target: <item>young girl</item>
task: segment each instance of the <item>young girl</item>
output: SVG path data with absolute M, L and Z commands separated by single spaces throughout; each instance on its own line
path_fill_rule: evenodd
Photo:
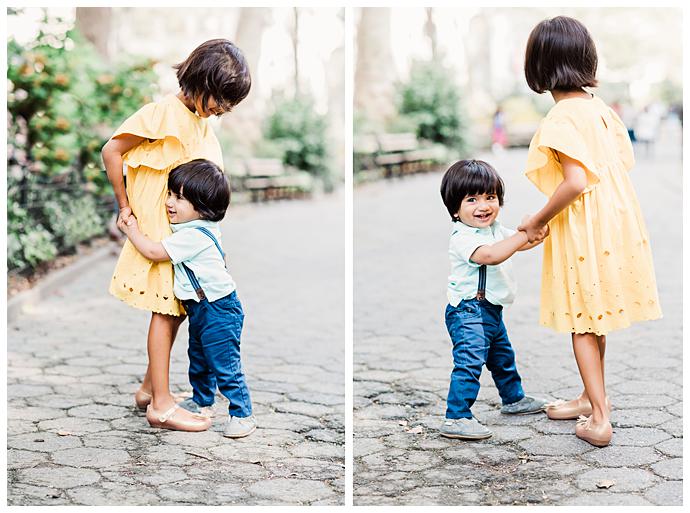
M 551 236 L 544 242 L 540 323 L 561 332 L 570 332 L 575 356 L 585 389 L 577 399 L 550 406 L 546 414 L 553 419 L 578 419 L 575 432 L 578 437 L 596 446 L 608 446 L 613 433 L 609 419 L 610 405 L 606 396 L 604 378 L 604 359 L 607 332 L 628 326 L 635 321 L 656 319 L 661 316 L 649 240 L 634 189 L 627 173 L 634 165 L 632 148 L 626 128 L 614 111 L 600 99 L 582 88 L 596 86 L 597 53 L 594 44 L 586 28 L 576 20 L 565 16 L 539 22 L 530 35 L 526 47 L 525 74 L 529 87 L 537 93 L 550 92 L 556 104 L 545 117 L 530 144 L 526 175 L 549 199 L 541 210 L 517 228 L 527 233 L 529 241 L 534 240 L 548 222 Z
M 248 95 L 251 84 L 250 73 L 241 51 L 228 40 L 216 39 L 205 42 L 194 50 L 185 61 L 175 66 L 180 89 L 176 95 L 169 95 L 158 102 L 147 104 L 125 121 L 102 149 L 103 160 L 119 206 L 118 222 L 127 221 L 133 214 L 144 233 L 156 241 L 171 234 L 165 206 L 168 172 L 180 164 L 198 158 L 208 159 L 222 168 L 221 148 L 206 118 L 228 112 Z M 150 403 L 151 410 L 164 416 L 175 406 L 175 400 L 169 390 L 169 362 L 172 345 L 185 312 L 173 293 L 173 270 L 170 261 L 154 262 L 144 257 L 127 240 L 118 261 L 110 285 L 110 293 L 133 307 L 152 311 L 147 343 L 149 363 L 142 385 L 135 395 L 136 406 L 145 410 Z M 167 428 L 189 431 L 208 429 L 208 419 L 177 408 L 167 422 Z M 126 191 L 123 181 L 123 162 L 128 167 Z

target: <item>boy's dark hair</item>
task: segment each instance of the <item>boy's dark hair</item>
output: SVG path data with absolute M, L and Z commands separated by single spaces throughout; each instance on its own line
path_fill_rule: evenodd
M 464 198 L 469 195 L 482 194 L 494 194 L 498 197 L 499 205 L 503 206 L 504 190 L 504 183 L 495 169 L 486 162 L 478 160 L 462 160 L 451 165 L 444 175 L 442 180 L 440 192 L 444 203 L 453 221 L 459 221 L 456 215 Z
M 537 93 L 556 90 L 571 91 L 587 86 L 593 87 L 597 85 L 596 74 L 598 59 L 595 45 L 586 27 L 578 21 L 569 17 L 559 16 L 552 19 L 544 20 L 535 26 L 529 36 L 526 48 L 524 70 L 528 86 Z
M 201 97 L 202 107 L 206 111 L 208 99 L 211 95 L 221 108 L 226 111 L 238 104 L 248 95 L 251 87 L 251 77 L 247 63 L 240 49 L 231 42 L 225 39 L 214 39 L 205 42 L 199 46 L 181 63 L 172 67 L 177 70 L 176 74 L 182 92 L 189 98 Z
M 211 221 L 220 221 L 224 217 L 230 202 L 230 187 L 224 172 L 214 163 L 204 159 L 196 159 L 174 168 L 170 173 L 168 179 L 168 189 L 176 194 L 181 195 L 190 202 L 203 219 Z

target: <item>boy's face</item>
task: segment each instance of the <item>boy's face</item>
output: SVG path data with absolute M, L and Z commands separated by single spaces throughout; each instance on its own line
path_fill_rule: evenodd
M 495 220 L 500 210 L 499 200 L 497 195 L 491 193 L 485 194 L 468 195 L 464 198 L 457 213 L 461 222 L 472 227 L 481 228 L 489 227 Z
M 188 200 L 183 197 L 183 188 L 179 194 L 169 190 L 167 198 L 165 203 L 168 216 L 172 224 L 176 224 L 183 223 L 199 219 L 201 218 L 200 214 L 196 211 L 194 207 Z

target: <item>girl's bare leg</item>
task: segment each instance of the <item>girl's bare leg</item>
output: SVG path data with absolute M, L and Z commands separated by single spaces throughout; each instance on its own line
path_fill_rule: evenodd
M 604 366 L 606 346 L 606 335 L 596 336 L 600 357 L 602 382 L 606 383 L 605 382 L 605 370 Z
M 150 361 L 147 366 L 147 370 L 141 385 L 140 390 L 150 395 L 152 391 Z M 173 327 L 172 337 L 171 348 L 175 340 L 180 326 L 184 320 L 186 316 L 182 316 L 178 317 L 173 317 L 177 321 Z M 150 324 L 149 331 L 149 335 L 150 337 L 151 326 Z M 152 315 L 151 325 L 153 322 L 153 313 Z M 165 316 L 167 317 L 171 317 L 173 316 Z
M 578 367 L 584 386 L 585 392 L 592 406 L 591 422 L 594 426 L 609 422 L 609 413 L 606 404 L 606 397 L 603 373 L 603 359 L 602 348 L 605 348 L 605 342 L 592 333 L 572 334 L 573 348 Z
M 596 337 L 600 360 L 601 374 L 602 383 L 606 382 L 605 381 L 605 371 L 604 367 L 606 344 L 606 335 L 596 336 Z M 590 402 L 586 389 L 583 389 L 579 397 L 576 401 L 585 402 Z
M 166 411 L 176 404 L 170 393 L 169 382 L 170 354 L 176 333 L 183 318 L 153 312 L 152 314 L 147 343 L 149 362 L 147 373 L 151 386 L 152 401 L 151 405 L 155 411 Z

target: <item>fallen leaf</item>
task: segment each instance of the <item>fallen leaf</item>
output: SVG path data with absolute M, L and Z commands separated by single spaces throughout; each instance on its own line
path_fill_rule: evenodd
M 611 487 L 616 483 L 612 480 L 608 480 L 604 479 L 596 483 L 596 487 L 602 489 L 602 488 L 607 489 Z
M 423 428 L 421 426 L 417 426 L 413 428 L 406 431 L 407 433 L 414 434 L 419 434 L 423 432 Z
M 402 420 L 398 421 L 399 425 L 404 426 L 406 426 L 408 423 L 409 422 L 405 420 Z
M 62 436 L 69 436 L 74 434 L 68 431 L 63 430 L 59 430 L 58 432 L 57 430 L 57 435 Z

